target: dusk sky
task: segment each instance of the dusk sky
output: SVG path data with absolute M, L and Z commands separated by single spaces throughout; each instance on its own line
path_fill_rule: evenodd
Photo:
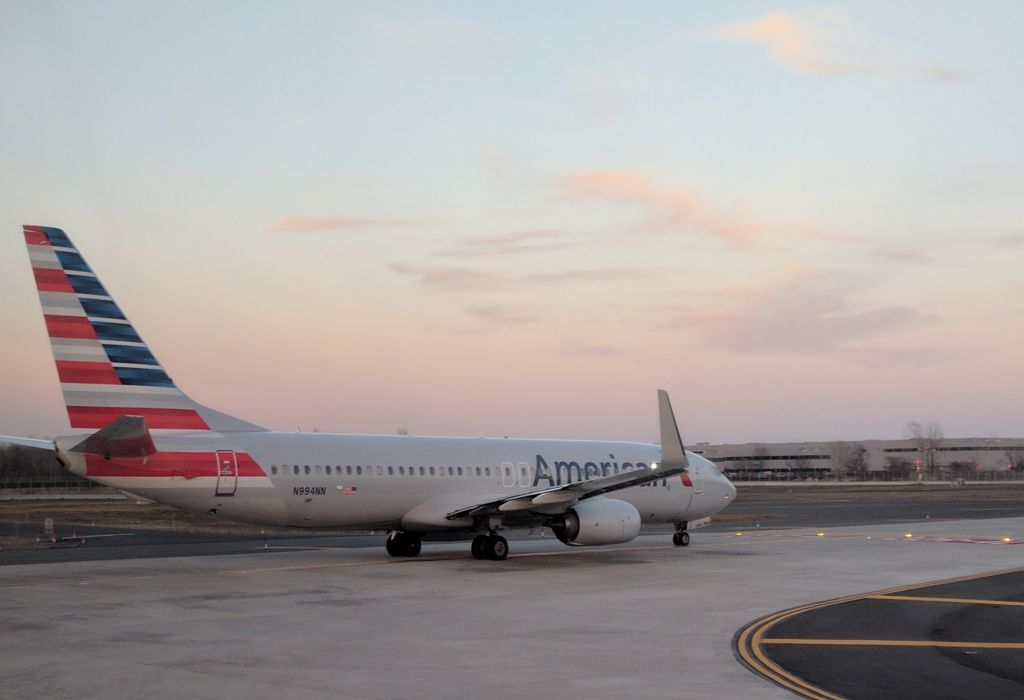
M 173 378 L 196 400 L 267 427 L 324 431 L 657 440 L 656 388 L 669 389 L 686 443 L 901 438 L 907 421 L 938 421 L 948 436 L 1024 436 L 1024 3 L 1015 2 L 691 3 L 0 2 L 0 309 L 0 434 L 32 436 L 66 433 L 67 420 L 21 232 L 22 223 L 64 228 Z

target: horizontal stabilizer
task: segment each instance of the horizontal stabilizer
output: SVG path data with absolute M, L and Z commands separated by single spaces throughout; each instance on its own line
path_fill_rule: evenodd
M 71 449 L 72 452 L 101 455 L 105 457 L 146 457 L 155 453 L 156 449 L 144 417 L 137 416 L 121 416 Z
M 52 451 L 56 449 L 53 442 L 49 440 L 45 440 L 7 436 L 0 436 L 0 448 L 11 446 L 16 446 L 27 447 L 35 449 L 42 449 Z

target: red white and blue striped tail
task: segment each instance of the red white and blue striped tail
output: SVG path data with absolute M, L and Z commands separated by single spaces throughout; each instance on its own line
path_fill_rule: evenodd
M 62 229 L 25 224 L 24 234 L 71 426 L 80 431 L 95 431 L 126 415 L 143 417 L 149 428 L 157 432 L 169 430 L 232 432 L 262 430 L 262 428 L 205 407 L 193 401 L 177 387 Z

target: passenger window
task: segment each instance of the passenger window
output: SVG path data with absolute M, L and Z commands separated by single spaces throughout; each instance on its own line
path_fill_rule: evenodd
M 435 473 L 435 469 L 432 465 L 430 468 L 429 466 L 429 473 L 432 477 Z
M 352 466 L 350 465 L 346 465 L 346 474 L 348 475 L 352 475 L 353 471 Z
M 448 470 L 448 475 L 450 476 L 454 475 L 454 471 L 453 467 L 448 467 L 447 472 Z
M 357 465 L 356 468 L 356 475 L 362 475 L 362 467 L 359 465 Z
M 381 466 L 377 466 L 376 469 L 377 475 L 379 476 L 383 475 L 383 469 Z
M 271 469 L 271 473 L 272 475 L 276 475 L 277 473 L 277 467 L 276 465 L 272 465 Z
M 304 471 L 306 475 L 309 475 L 311 473 L 311 469 L 309 465 L 304 465 Z
M 425 474 L 425 468 L 422 466 L 419 467 L 419 472 L 420 476 L 424 476 Z
M 404 475 L 405 473 L 405 467 L 403 466 L 399 466 L 399 475 Z
M 387 470 L 389 476 L 393 476 L 394 474 L 394 470 L 393 466 L 389 466 L 388 465 Z
M 332 468 L 329 464 L 324 467 L 325 471 L 326 476 L 327 475 L 331 475 L 332 473 Z
M 300 469 L 299 465 L 294 465 L 293 467 L 293 471 L 295 475 L 298 475 L 300 473 Z
M 315 465 L 315 472 L 318 476 L 319 475 L 323 472 L 322 471 L 321 465 Z
M 463 474 L 463 468 L 458 466 L 457 471 L 458 476 L 462 476 Z
M 476 467 L 475 470 L 476 476 L 481 476 L 481 469 L 480 467 Z
M 491 475 L 491 471 L 490 467 L 486 467 L 485 470 L 485 474 L 486 476 L 490 476 Z

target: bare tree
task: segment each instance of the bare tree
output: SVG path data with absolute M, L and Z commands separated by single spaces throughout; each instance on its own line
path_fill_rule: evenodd
M 905 432 L 906 438 L 913 442 L 919 454 L 925 473 L 931 476 L 935 473 L 938 463 L 937 453 L 941 447 L 944 439 L 944 434 L 940 425 L 934 421 L 923 425 L 915 420 L 907 424 Z
M 1007 470 L 1017 473 L 1024 472 L 1024 447 L 1012 446 L 1005 451 L 1005 455 L 1007 462 Z
M 965 460 L 955 460 L 948 465 L 950 469 L 953 480 L 962 479 L 966 480 L 971 477 L 979 470 L 980 466 L 977 462 Z
M 766 463 L 769 455 L 768 450 L 764 445 L 759 445 L 754 449 L 751 463 L 759 472 L 763 473 L 766 467 Z M 775 473 L 771 472 L 770 478 L 775 478 Z
M 7 445 L 0 449 L 0 482 L 48 482 L 77 481 L 78 479 L 69 474 L 57 461 L 53 452 L 49 450 L 39 449 L 17 445 Z
M 898 455 L 886 455 L 886 461 L 885 472 L 887 477 L 891 480 L 907 480 L 912 472 L 914 466 L 912 462 L 904 456 Z
M 860 443 L 841 441 L 837 441 L 832 444 L 831 450 L 832 460 L 838 475 L 861 479 L 865 479 L 868 474 L 868 466 L 866 456 L 868 450 Z

